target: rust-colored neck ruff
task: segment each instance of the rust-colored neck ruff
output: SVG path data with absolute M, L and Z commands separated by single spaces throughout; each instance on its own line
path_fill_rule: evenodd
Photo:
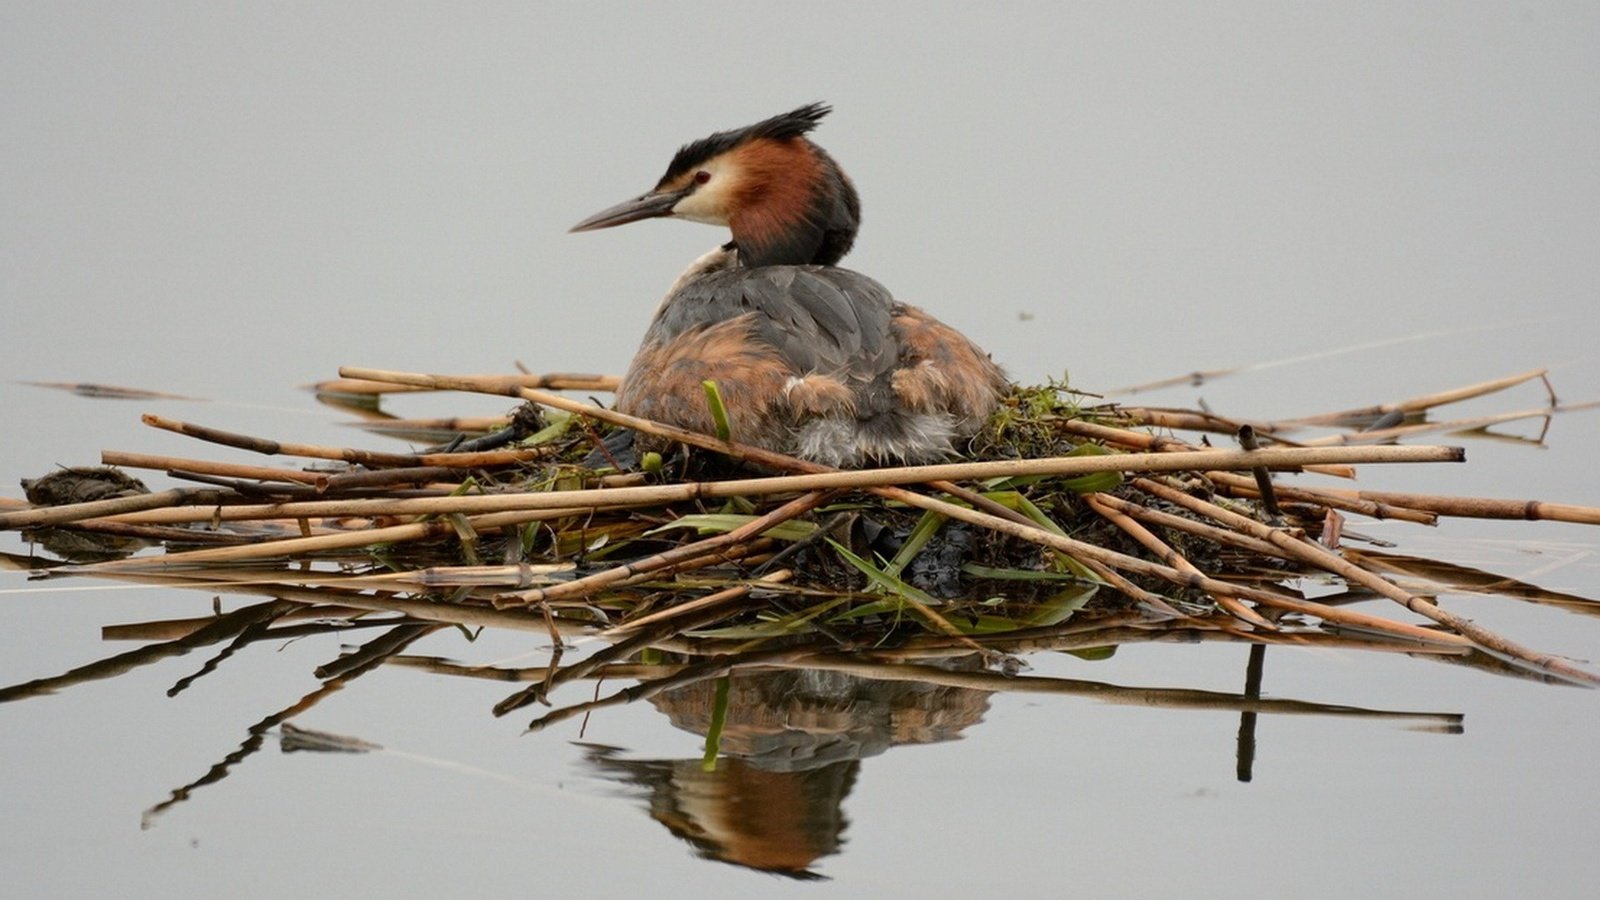
M 817 264 L 830 265 L 838 261 L 853 240 L 858 210 L 853 191 L 831 159 L 819 148 L 803 137 L 784 140 L 754 140 L 735 151 L 740 186 L 728 221 L 734 242 L 739 248 L 741 265 L 752 266 Z

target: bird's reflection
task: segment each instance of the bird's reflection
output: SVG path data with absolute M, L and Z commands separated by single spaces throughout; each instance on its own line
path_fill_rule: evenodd
M 952 740 L 983 718 L 991 692 L 911 681 L 883 681 L 840 672 L 808 670 L 737 673 L 726 679 L 724 715 L 712 759 L 630 759 L 612 747 L 588 746 L 585 759 L 601 775 L 641 790 L 652 817 L 708 858 L 798 878 L 816 877 L 812 869 L 818 860 L 841 850 L 848 820 L 842 806 L 857 777 L 862 760 L 898 745 Z M 710 734 L 719 706 L 719 683 L 704 681 L 667 691 L 649 701 L 678 728 L 700 735 Z M 956 662 L 958 668 L 979 669 L 977 658 Z

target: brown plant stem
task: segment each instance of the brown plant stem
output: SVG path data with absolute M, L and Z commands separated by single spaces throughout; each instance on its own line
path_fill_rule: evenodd
M 147 425 L 209 442 L 248 450 L 266 455 L 286 455 L 310 458 L 332 459 L 372 466 L 446 466 L 456 468 L 473 468 L 536 460 L 547 454 L 541 449 L 491 451 L 476 453 L 442 453 L 400 454 L 345 448 L 282 442 L 224 431 L 145 413 L 140 419 Z
M 1432 526 L 1437 524 L 1437 515 L 1432 512 L 1366 498 L 1365 493 L 1340 489 L 1297 487 L 1274 484 L 1275 492 L 1284 499 L 1309 502 L 1367 516 L 1376 519 L 1394 519 Z M 1257 496 L 1257 487 L 1252 479 L 1232 472 L 1211 471 L 1204 473 L 1208 479 L 1234 493 L 1249 497 Z
M 1121 510 L 1118 505 L 1111 502 L 1119 499 L 1109 495 L 1092 493 L 1083 498 L 1092 510 L 1123 531 L 1174 569 L 1193 575 L 1203 575 L 1202 571 L 1174 549 Z M 1270 631 L 1276 631 L 1278 627 L 1238 600 L 1225 594 L 1212 594 L 1213 600 L 1228 613 L 1258 628 Z
M 113 516 L 124 513 L 158 509 L 185 503 L 217 503 L 225 493 L 214 489 L 182 488 L 103 500 L 34 508 L 0 514 L 0 530 L 6 530 L 63 525 L 85 519 Z

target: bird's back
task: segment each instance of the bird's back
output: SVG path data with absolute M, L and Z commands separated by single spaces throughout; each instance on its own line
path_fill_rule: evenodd
M 1006 382 L 996 366 L 963 336 L 915 308 L 896 302 L 880 283 L 853 270 L 817 265 L 732 266 L 682 278 L 661 306 L 618 393 L 619 410 L 709 433 L 713 426 L 702 382 L 714 380 L 728 410 L 734 439 L 837 465 L 895 461 L 922 462 L 948 457 L 955 437 L 975 431 L 993 408 Z

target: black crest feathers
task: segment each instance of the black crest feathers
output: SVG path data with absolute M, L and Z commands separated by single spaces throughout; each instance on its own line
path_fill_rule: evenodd
M 820 120 L 832 110 L 826 103 L 816 102 L 742 128 L 718 132 L 685 145 L 676 153 L 659 184 L 664 184 L 710 159 L 753 139 L 785 140 L 804 136 L 816 127 Z

